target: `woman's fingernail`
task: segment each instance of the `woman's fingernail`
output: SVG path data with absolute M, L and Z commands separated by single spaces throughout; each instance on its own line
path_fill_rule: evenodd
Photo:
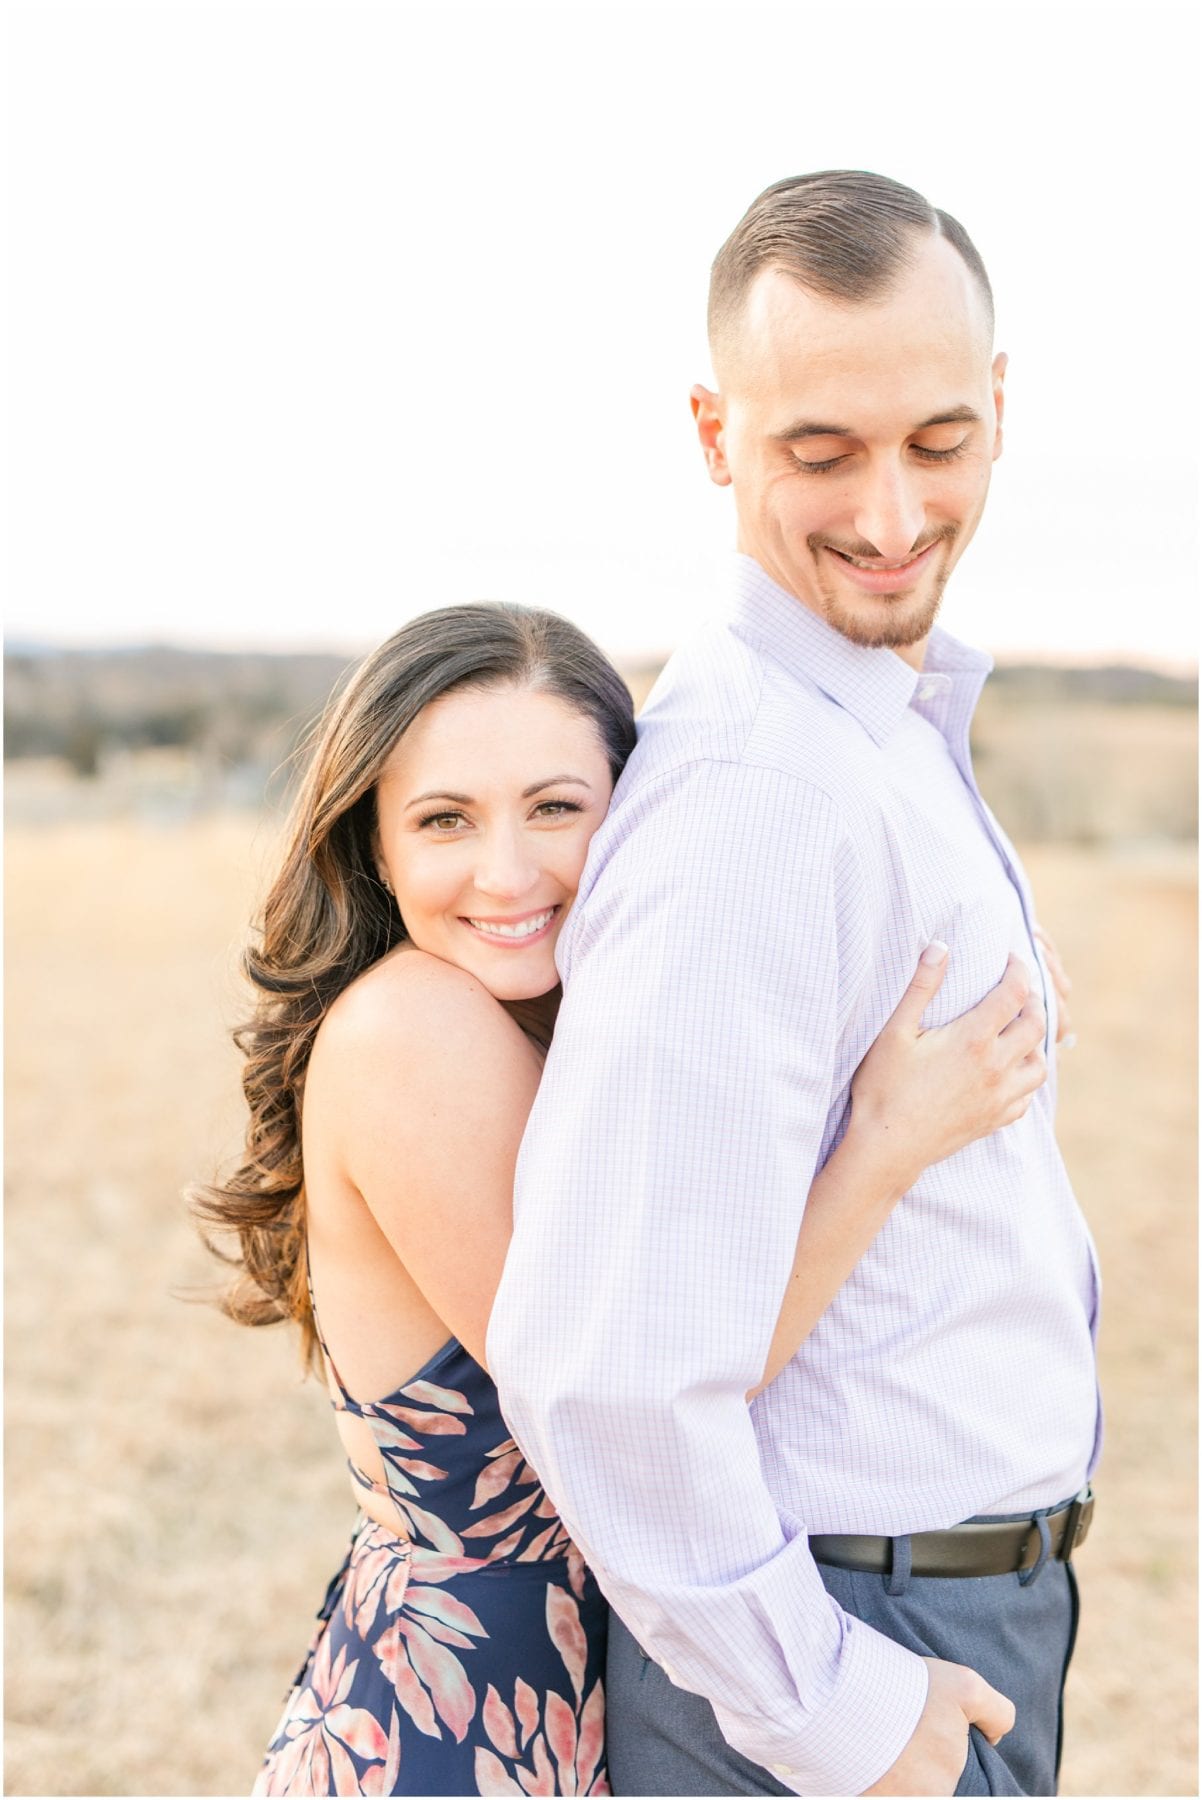
M 1069 1050 L 1075 1048 L 1077 1044 L 1077 1033 L 1071 1032 L 1058 1041 L 1058 1050 Z
M 940 940 L 933 940 L 923 951 L 920 960 L 924 964 L 938 964 L 943 962 L 947 957 L 949 953 L 947 945 Z

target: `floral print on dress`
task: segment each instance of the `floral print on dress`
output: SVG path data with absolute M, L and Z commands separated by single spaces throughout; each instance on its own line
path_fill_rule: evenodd
M 414 1379 L 383 1401 L 361 1404 L 348 1395 L 323 1344 L 334 1406 L 368 1424 L 382 1473 L 371 1474 L 348 1457 L 355 1482 L 392 1502 L 402 1531 L 363 1519 L 322 1606 L 315 1639 L 291 1693 L 253 1792 L 257 1794 L 609 1794 L 604 1758 L 605 1603 L 539 1481 L 503 1424 L 495 1389 L 484 1370 L 453 1340 Z
M 270 1781 L 256 1783 L 256 1794 L 381 1794 L 393 1792 L 400 1761 L 400 1732 L 394 1709 L 387 1736 L 371 1710 L 346 1704 L 359 1664 L 348 1661 L 345 1644 L 331 1666 L 329 1633 L 321 1637 L 305 1682 L 281 1725 L 282 1746 L 269 1759 Z
M 604 1696 L 601 1681 L 595 1681 L 582 1705 L 588 1648 L 574 1601 L 555 1588 L 547 1588 L 548 1630 L 563 1653 L 572 1681 L 576 1705 L 574 1709 L 555 1691 L 546 1692 L 541 1708 L 537 1694 L 520 1675 L 515 1681 L 512 1709 L 491 1684 L 483 1708 L 483 1725 L 492 1747 L 477 1746 L 475 1753 L 476 1789 L 481 1795 L 609 1794 L 604 1768 Z

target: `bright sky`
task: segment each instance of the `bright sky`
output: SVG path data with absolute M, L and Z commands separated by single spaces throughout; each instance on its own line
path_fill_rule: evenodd
M 365 647 L 427 607 L 480 596 L 552 604 L 620 654 L 666 651 L 709 606 L 734 530 L 730 497 L 706 481 L 686 399 L 691 382 L 709 377 L 703 318 L 709 260 L 753 196 L 780 176 L 833 165 L 874 168 L 909 182 L 965 222 L 986 259 L 998 297 L 998 345 L 1010 353 L 1007 442 L 984 523 L 948 591 L 944 622 L 997 654 L 1182 663 L 1196 660 L 1197 106 L 1193 9 L 1158 6 L 789 5 L 541 7 L 165 0 L 139 5 L 9 5 L 12 140 L 9 634 L 62 641 Z

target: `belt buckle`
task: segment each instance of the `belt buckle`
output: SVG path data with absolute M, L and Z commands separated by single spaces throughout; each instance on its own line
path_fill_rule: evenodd
M 1075 1548 L 1084 1542 L 1092 1519 L 1094 1496 L 1091 1484 L 1087 1483 L 1070 1504 L 1063 1534 L 1056 1554 L 1059 1561 L 1069 1562 Z

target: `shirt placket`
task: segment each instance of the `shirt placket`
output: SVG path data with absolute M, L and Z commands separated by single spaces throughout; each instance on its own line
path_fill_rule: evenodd
M 946 674 L 931 674 L 921 677 L 915 698 L 930 707 L 928 716 L 944 738 L 957 769 L 969 792 L 978 818 L 1018 898 L 1047 1020 L 1043 1050 L 1050 1059 L 1055 1025 L 1055 1008 L 1046 970 L 1035 936 L 1035 923 L 1030 896 L 1011 855 L 1010 850 L 979 791 L 971 761 L 970 730 L 976 696 L 960 695 L 954 678 Z

